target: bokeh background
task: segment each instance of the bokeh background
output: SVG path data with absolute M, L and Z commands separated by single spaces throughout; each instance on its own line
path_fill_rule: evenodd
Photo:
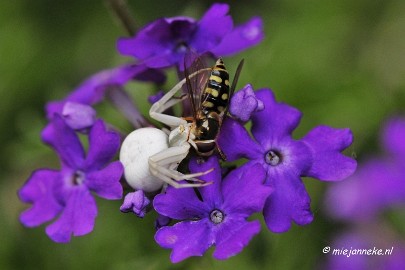
M 0 269 L 234 269 L 311 269 L 319 267 L 328 256 L 322 253 L 322 248 L 329 245 L 333 236 L 343 229 L 343 225 L 326 216 L 324 212 L 323 194 L 329 184 L 311 179 L 304 180 L 312 199 L 312 209 L 315 215 L 314 223 L 304 227 L 294 225 L 288 233 L 274 234 L 264 228 L 241 254 L 226 261 L 215 261 L 208 252 L 203 258 L 192 258 L 173 266 L 169 260 L 169 250 L 162 249 L 154 241 L 154 214 L 142 219 L 119 212 L 120 201 L 98 201 L 99 213 L 93 233 L 83 237 L 74 238 L 70 244 L 55 244 L 44 234 L 44 226 L 33 229 L 24 228 L 18 221 L 18 214 L 27 207 L 17 200 L 16 191 L 36 168 L 47 167 L 58 168 L 58 161 L 54 153 L 40 142 L 39 133 L 46 123 L 43 109 L 46 102 L 63 97 L 88 76 L 102 69 L 113 67 L 131 59 L 119 56 L 115 49 L 116 38 L 127 35 L 103 1 L 62 1 L 40 0 L 32 1 L 17 0 L 0 2 L 0 225 Z M 288 103 L 300 109 L 304 114 L 301 124 L 294 135 L 298 138 L 318 124 L 351 128 L 355 136 L 355 143 L 345 152 L 361 161 L 369 155 L 382 153 L 379 143 L 379 130 L 388 116 L 405 114 L 405 2 L 401 0 L 342 0 L 336 1 L 307 0 L 252 0 L 231 2 L 231 13 L 236 23 L 242 23 L 255 14 L 264 19 L 265 39 L 261 44 L 226 60 L 228 68 L 232 71 L 239 60 L 245 57 L 245 66 L 239 81 L 239 87 L 251 82 L 255 88 L 268 87 L 273 89 L 278 100 Z M 214 1 L 128 1 L 138 27 L 158 18 L 184 15 L 199 18 Z M 124 131 L 130 131 L 130 126 L 109 104 L 100 104 L 100 114 Z M 146 96 L 155 89 L 149 85 L 135 82 L 129 88 L 137 104 L 146 112 Z M 405 216 L 398 210 L 387 213 L 384 218 L 399 228 L 405 228 Z M 165 89 L 169 88 L 176 80 L 170 75 Z

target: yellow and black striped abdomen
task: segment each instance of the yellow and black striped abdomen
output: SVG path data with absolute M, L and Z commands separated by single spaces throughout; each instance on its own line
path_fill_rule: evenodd
M 202 97 L 203 102 L 201 106 L 203 112 L 206 116 L 211 112 L 215 112 L 219 114 L 225 110 L 228 105 L 229 101 L 229 74 L 225 67 L 221 58 L 216 61 L 216 63 L 212 70 Z

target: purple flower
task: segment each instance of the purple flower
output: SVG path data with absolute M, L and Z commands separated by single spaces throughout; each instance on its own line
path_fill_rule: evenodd
M 65 122 L 60 116 L 56 115 L 43 131 L 42 136 L 43 141 L 49 144 L 58 154 L 61 160 L 61 170 L 40 169 L 35 171 L 19 191 L 19 197 L 23 202 L 32 204 L 32 207 L 26 210 L 21 214 L 20 219 L 25 226 L 32 227 L 37 226 L 56 218 L 55 222 L 47 226 L 46 233 L 54 242 L 69 242 L 72 234 L 77 237 L 92 232 L 97 212 L 95 200 L 90 192 L 92 191 L 102 198 L 109 199 L 118 199 L 122 197 L 122 188 L 119 181 L 123 172 L 123 167 L 119 161 L 109 163 L 119 149 L 120 137 L 116 132 L 108 131 L 101 120 L 96 121 L 88 134 L 89 148 L 86 156 L 78 136 Z
M 162 83 L 165 79 L 165 77 L 161 71 L 148 68 L 142 65 L 127 64 L 111 69 L 100 71 L 89 78 L 73 91 L 64 99 L 60 101 L 49 102 L 46 107 L 47 118 L 51 120 L 55 113 L 63 115 L 64 107 L 67 102 L 72 102 L 78 104 L 93 105 L 103 100 L 104 97 L 107 90 L 113 87 L 124 85 L 132 79 L 152 81 L 159 83 Z M 80 125 L 80 121 L 79 123 L 75 123 L 75 125 Z
M 254 164 L 259 163 L 267 171 L 266 184 L 274 187 L 274 191 L 267 200 L 263 212 L 267 226 L 272 232 L 284 232 L 289 230 L 292 221 L 300 225 L 308 224 L 314 219 L 310 209 L 310 198 L 300 177 L 307 176 L 329 181 L 334 181 L 344 179 L 353 173 L 356 167 L 356 161 L 339 153 L 352 143 L 352 135 L 350 129 L 335 129 L 325 126 L 316 127 L 300 140 L 292 139 L 291 134 L 298 125 L 302 114 L 296 109 L 285 104 L 276 102 L 274 95 L 269 89 L 263 89 L 256 92 L 257 98 L 263 102 L 265 110 L 252 114 L 252 133 L 255 139 L 252 139 L 242 124 L 232 119 L 227 119 L 222 126 L 219 141 L 220 147 L 230 161 L 246 157 L 249 161 L 240 168 L 247 170 Z
M 389 121 L 384 128 L 382 136 L 385 149 L 388 150 L 388 154 L 384 157 L 373 158 L 362 164 L 354 175 L 343 182 L 332 185 L 328 191 L 326 198 L 326 207 L 329 215 L 338 219 L 361 221 L 369 221 L 375 218 L 384 209 L 398 205 L 405 205 L 405 121 L 398 118 Z
M 401 160 L 405 163 L 405 118 L 401 118 L 397 117 L 398 118 L 393 118 L 389 120 L 385 127 L 383 131 L 383 145 L 387 152 L 392 155 L 396 158 Z
M 158 213 L 182 221 L 172 226 L 163 227 L 156 232 L 155 239 L 162 247 L 172 249 L 171 261 L 175 263 L 192 256 L 201 256 L 212 245 L 216 246 L 213 256 L 217 259 L 226 259 L 240 252 L 243 248 L 260 229 L 260 221 L 246 221 L 251 214 L 262 210 L 265 200 L 272 191 L 270 187 L 263 185 L 265 177 L 265 172 L 260 164 L 252 165 L 251 170 L 237 169 L 232 171 L 221 182 L 221 170 L 219 166 L 218 158 L 213 156 L 203 164 L 197 164 L 194 159 L 190 164 L 190 171 L 199 172 L 214 168 L 213 172 L 200 178 L 206 181 L 214 181 L 211 185 L 198 189 L 199 195 L 192 189 L 177 189 L 169 187 L 165 194 L 157 195 L 154 200 L 154 207 Z
M 133 212 L 137 217 L 143 218 L 144 217 L 146 213 L 146 209 L 150 202 L 150 201 L 145 195 L 142 189 L 137 191 L 129 193 L 125 196 L 124 201 L 121 207 L 120 206 L 120 211 L 125 213 L 129 212 Z
M 230 104 L 230 111 L 231 115 L 242 122 L 246 122 L 250 120 L 251 115 L 255 112 L 260 111 L 264 109 L 264 105 L 262 101 L 256 98 L 252 86 L 248 83 L 244 88 L 235 93 L 232 98 Z
M 199 21 L 194 20 L 193 18 L 185 17 L 161 18 L 151 23 L 139 31 L 135 37 L 119 39 L 117 45 L 120 54 L 133 56 L 149 67 L 160 68 L 178 65 L 181 69 L 184 62 L 184 55 L 190 49 L 200 55 L 205 53 L 210 52 L 217 56 L 225 56 L 239 52 L 260 42 L 263 38 L 262 25 L 262 21 L 259 17 L 254 17 L 245 24 L 235 27 L 234 28 L 232 18 L 227 14 L 229 10 L 229 5 L 216 3 L 212 5 Z

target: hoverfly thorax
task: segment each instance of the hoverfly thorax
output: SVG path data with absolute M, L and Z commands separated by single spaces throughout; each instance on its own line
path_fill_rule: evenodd
M 193 132 L 196 138 L 195 142 L 197 154 L 201 156 L 211 156 L 216 150 L 220 153 L 222 158 L 225 158 L 218 146 L 216 141 L 219 134 L 222 122 L 227 113 L 229 105 L 229 101 L 233 93 L 243 64 L 243 59 L 239 64 L 231 88 L 229 81 L 229 74 L 223 62 L 222 58 L 219 58 L 211 69 L 206 69 L 198 57 L 194 61 L 189 69 L 190 71 L 207 70 L 207 72 L 202 72 L 190 80 L 188 71 L 185 67 L 185 74 L 189 96 L 193 110 L 193 115 L 194 127 Z

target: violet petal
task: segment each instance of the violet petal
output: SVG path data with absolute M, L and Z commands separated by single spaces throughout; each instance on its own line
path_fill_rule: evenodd
M 293 221 L 299 225 L 306 225 L 313 221 L 313 216 L 310 209 L 310 198 L 305 189 L 305 187 L 300 178 L 296 175 L 286 172 L 277 173 L 273 172 L 267 176 L 271 179 L 276 179 L 274 182 L 274 191 L 268 198 L 265 204 L 263 212 L 266 223 L 271 232 L 280 233 L 288 231 L 291 225 L 291 221 Z
M 66 102 L 64 106 L 63 105 L 62 115 L 67 125 L 71 128 L 75 130 L 81 130 L 92 126 L 96 120 L 96 111 L 90 106 L 74 102 Z
M 226 34 L 230 32 L 233 26 L 233 22 L 231 16 L 227 14 L 229 10 L 229 5 L 216 3 L 211 6 L 206 12 L 198 23 L 198 27 L 191 42 L 191 45 L 197 52 L 202 53 L 208 51 L 210 51 L 219 44 Z
M 258 159 L 262 157 L 264 153 L 260 145 L 254 141 L 244 127 L 238 122 L 232 119 L 227 118 L 223 123 L 219 137 L 218 143 L 222 151 L 225 153 L 227 160 L 232 161 L 239 159 L 244 157 L 250 159 Z
M 349 146 L 353 142 L 353 137 L 350 129 L 336 129 L 325 126 L 319 126 L 310 131 L 301 141 L 307 144 L 312 153 L 313 158 L 311 167 L 309 169 L 305 174 L 305 176 L 309 176 L 323 180 L 341 180 L 353 174 L 356 168 L 357 164 L 354 159 L 347 157 L 339 152 L 343 150 Z
M 257 111 L 260 111 L 264 109 L 264 105 L 262 101 L 256 98 L 252 87 L 249 83 L 245 87 L 234 94 L 230 102 L 230 106 L 229 111 L 232 116 L 243 122 L 247 122 L 250 118 L 253 113 Z
M 248 217 L 255 212 L 260 212 L 263 208 L 267 198 L 273 190 L 270 186 L 264 185 L 266 176 L 266 172 L 261 164 L 256 163 L 252 165 L 240 167 L 230 172 L 223 181 L 222 191 L 224 199 L 223 209 L 227 212 L 235 212 L 241 216 Z
M 48 144 L 57 152 L 61 159 L 63 163 L 74 169 L 79 168 L 83 164 L 84 158 L 84 150 L 80 141 L 74 130 L 71 129 L 59 115 L 55 115 L 52 121 L 46 126 L 42 132 L 41 137 L 44 142 Z
M 235 224 L 231 224 L 231 226 L 224 226 L 223 231 L 227 236 L 220 241 L 216 243 L 216 247 L 213 256 L 217 259 L 224 260 L 241 252 L 244 247 L 249 243 L 253 236 L 260 232 L 260 221 L 254 221 L 250 222 L 244 221 L 239 227 Z M 231 229 L 232 233 L 229 233 Z
M 387 123 L 383 132 L 383 142 L 386 149 L 391 153 L 405 160 L 405 119 L 401 118 L 393 118 Z
M 93 229 L 97 213 L 97 209 L 95 201 L 88 190 L 83 186 L 69 189 L 65 207 L 57 220 L 46 228 L 47 235 L 55 242 L 66 243 L 70 241 L 72 234 L 75 236 L 81 236 L 90 233 Z
M 53 191 L 54 185 L 59 183 L 60 173 L 57 171 L 45 169 L 41 169 L 33 172 L 30 177 L 24 185 L 18 192 L 19 197 L 22 202 L 33 204 L 30 208 L 21 213 L 20 220 L 25 226 L 32 227 L 37 226 L 52 219 L 61 211 L 62 207 L 58 202 Z
M 120 135 L 116 132 L 107 130 L 106 126 L 102 120 L 98 120 L 93 126 L 90 131 L 89 138 L 89 148 L 86 160 L 85 168 L 89 171 L 103 168 L 114 156 L 117 152 L 120 146 Z
M 123 167 L 119 160 L 111 163 L 106 167 L 100 170 L 96 171 L 88 172 L 86 175 L 86 179 L 85 184 L 89 189 L 93 191 L 99 196 L 106 199 L 118 199 L 122 198 L 123 189 L 120 183 L 120 180 L 123 173 Z
M 143 191 L 139 190 L 134 192 L 129 193 L 125 196 L 124 201 L 120 208 L 120 211 L 125 213 L 129 212 L 133 212 L 138 217 L 142 218 L 145 216 L 146 212 L 146 207 L 149 205 L 150 201 L 145 195 Z
M 168 217 L 180 220 L 192 218 L 201 218 L 205 216 L 207 211 L 207 206 L 203 202 L 199 200 L 192 188 L 186 188 L 176 189 L 169 186 L 165 193 L 159 194 L 154 197 L 153 204 L 154 208 L 158 213 Z
M 252 115 L 252 133 L 256 140 L 262 144 L 270 140 L 275 140 L 287 136 L 289 137 L 294 129 L 298 126 L 302 115 L 300 111 L 295 108 L 283 103 L 278 103 L 275 99 L 273 92 L 269 89 L 263 89 L 256 91 L 256 97 L 264 103 L 264 110 L 263 110 Z
M 208 248 L 212 245 L 214 241 L 210 231 L 210 227 L 207 220 L 202 220 L 198 221 L 186 221 L 180 222 L 172 226 L 163 227 L 156 232 L 155 237 L 155 241 L 164 248 L 169 248 L 173 250 L 170 257 L 172 262 L 175 263 L 179 262 L 191 256 L 202 256 Z
M 241 25 L 236 26 L 233 30 L 224 36 L 220 44 L 214 48 L 213 48 L 212 52 L 216 55 L 226 56 L 232 54 L 237 53 L 245 49 L 256 45 L 262 41 L 264 37 L 263 28 L 263 23 L 260 17 L 254 17 L 247 22 Z
M 221 190 L 221 169 L 219 165 L 219 160 L 215 155 L 208 158 L 205 162 L 201 163 L 195 158 L 189 161 L 189 166 L 191 173 L 205 172 L 211 169 L 215 169 L 213 171 L 205 175 L 199 176 L 198 179 L 208 182 L 213 182 L 209 185 L 204 187 L 199 188 L 199 191 L 202 197 L 203 201 L 207 206 L 210 205 L 212 206 L 221 204 L 223 200 Z

